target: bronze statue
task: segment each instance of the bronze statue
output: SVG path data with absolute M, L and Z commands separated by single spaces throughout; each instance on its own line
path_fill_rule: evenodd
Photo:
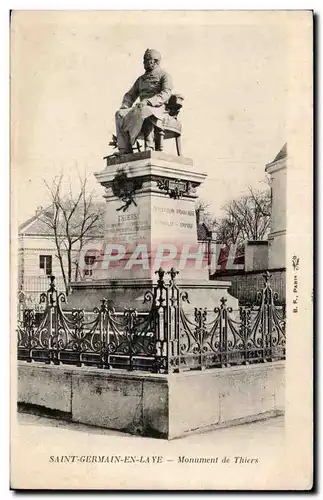
M 160 67 L 161 56 L 158 51 L 148 48 L 145 52 L 143 61 L 145 73 L 138 78 L 130 90 L 124 95 L 120 109 L 115 113 L 117 138 L 117 144 L 120 154 L 133 153 L 133 146 L 139 137 L 143 136 L 145 143 L 145 149 L 155 149 L 161 152 L 165 126 L 169 120 L 175 120 L 175 131 L 171 131 L 169 137 L 179 137 L 180 133 L 180 123 L 175 119 L 181 107 L 182 96 L 172 96 L 172 83 L 170 75 Z M 176 142 L 178 154 L 180 154 L 180 145 Z M 140 102 L 133 106 L 138 97 Z

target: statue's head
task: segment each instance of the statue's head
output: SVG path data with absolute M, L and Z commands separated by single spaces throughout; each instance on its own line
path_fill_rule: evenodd
M 153 70 L 157 66 L 160 64 L 161 56 L 161 54 L 157 51 L 153 49 L 147 49 L 144 54 L 144 58 L 143 61 L 145 70 L 149 72 Z

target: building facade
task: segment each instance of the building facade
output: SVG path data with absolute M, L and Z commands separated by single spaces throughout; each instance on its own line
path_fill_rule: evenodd
M 272 269 L 285 267 L 286 263 L 285 252 L 286 254 L 286 200 L 287 178 L 287 142 L 272 162 L 267 164 L 265 169 L 268 174 L 270 174 L 272 183 L 272 201 L 271 224 L 271 229 L 268 238 L 269 247 L 268 264 L 268 268 Z
M 268 236 L 268 240 L 260 241 L 245 241 L 243 252 L 235 259 L 234 263 L 239 264 L 240 269 L 230 269 L 226 262 L 228 251 L 223 251 L 222 266 L 210 279 L 231 281 L 230 294 L 239 299 L 241 304 L 253 303 L 256 297 L 256 291 L 260 289 L 263 278 L 263 272 L 269 270 L 272 277 L 272 284 L 273 288 L 278 294 L 280 303 L 285 303 L 286 297 L 286 275 L 285 271 L 286 263 L 285 253 L 286 249 L 286 192 L 287 162 L 287 144 L 286 142 L 273 161 L 266 165 L 265 170 L 271 177 L 271 211 L 270 232 Z
M 54 275 L 58 289 L 64 291 L 65 287 L 61 265 L 57 253 L 54 233 L 45 221 L 49 213 L 42 209 L 37 209 L 35 215 L 20 225 L 18 239 L 18 288 L 19 302 L 23 303 L 27 306 L 37 306 L 40 293 L 46 291 L 49 285 L 49 276 Z M 73 246 L 72 255 L 72 281 L 78 281 L 81 279 L 87 279 L 91 274 L 91 270 L 78 270 L 77 262 L 79 255 L 79 246 L 77 243 Z M 91 239 L 96 244 L 102 242 L 103 234 L 98 233 L 92 235 Z M 64 269 L 67 270 L 67 252 L 63 250 L 62 255 Z M 88 256 L 89 261 L 85 263 L 91 264 L 94 257 Z

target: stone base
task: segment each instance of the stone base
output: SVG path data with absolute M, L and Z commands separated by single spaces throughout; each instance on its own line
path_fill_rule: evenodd
M 147 151 L 108 159 L 107 167 L 101 172 L 95 173 L 95 177 L 105 190 L 104 197 L 106 201 L 104 240 L 92 271 L 93 278 L 98 280 L 107 279 L 155 279 L 155 270 L 161 267 L 181 269 L 181 278 L 208 280 L 208 257 L 205 244 L 198 244 L 195 205 L 197 197 L 197 189 L 207 176 L 193 168 L 191 159 L 175 156 L 153 151 Z M 132 193 L 130 197 L 124 196 L 127 192 Z
M 48 416 L 50 411 L 70 421 L 123 431 L 133 434 L 170 439 L 187 435 L 192 432 L 202 432 L 220 427 L 224 427 L 246 422 L 250 422 L 284 413 L 284 383 L 285 361 L 278 361 L 270 363 L 181 373 L 169 375 L 158 375 L 140 372 L 123 372 L 115 370 L 105 370 L 59 366 L 46 366 L 35 363 L 18 362 L 18 403 L 34 408 L 46 410 Z
M 92 311 L 94 307 L 99 306 L 100 302 L 103 298 L 110 300 L 114 304 L 117 311 L 121 311 L 127 308 L 135 308 L 139 311 L 147 311 L 151 307 L 151 303 L 143 303 L 145 292 L 153 289 L 153 280 L 145 279 L 134 279 L 130 280 L 99 280 L 76 282 L 72 284 L 72 294 L 68 297 L 68 301 L 65 308 L 70 309 L 74 308 Z M 227 305 L 231 307 L 235 310 L 238 309 L 238 300 L 230 295 L 227 290 L 232 283 L 224 281 L 192 280 L 177 280 L 176 282 L 180 289 L 187 291 L 190 304 L 184 303 L 182 308 L 187 309 L 198 307 L 206 307 L 209 311 L 220 305 L 221 297 L 227 298 Z

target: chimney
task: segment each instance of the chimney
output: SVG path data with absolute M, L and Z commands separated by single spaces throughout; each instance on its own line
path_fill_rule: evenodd
M 38 206 L 35 212 L 35 215 L 38 216 L 43 212 L 43 208 L 42 206 Z

